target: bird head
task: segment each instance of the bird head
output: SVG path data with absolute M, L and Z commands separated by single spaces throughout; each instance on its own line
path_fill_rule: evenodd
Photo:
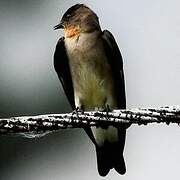
M 68 9 L 63 16 L 59 24 L 54 27 L 55 31 L 57 29 L 64 29 L 65 34 L 67 37 L 71 37 L 77 35 L 78 33 L 85 32 L 90 32 L 97 29 L 98 31 L 100 28 L 99 21 L 97 15 L 89 8 L 83 4 L 76 4 Z

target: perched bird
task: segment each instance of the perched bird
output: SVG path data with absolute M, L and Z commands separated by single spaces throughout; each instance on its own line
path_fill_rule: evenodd
M 122 57 L 119 49 L 112 34 L 107 30 L 102 31 L 99 22 L 97 15 L 89 8 L 83 4 L 76 4 L 68 9 L 63 16 L 59 24 L 54 27 L 54 29 L 58 29 L 63 28 L 65 36 L 61 37 L 57 43 L 54 55 L 54 66 L 69 102 L 74 110 L 77 108 L 86 111 L 101 110 L 110 108 L 111 109 L 125 109 L 126 107 L 125 87 L 124 78 Z M 126 172 L 125 161 L 124 163 L 123 152 L 125 143 L 126 131 L 126 125 L 121 125 L 117 127 L 109 126 L 105 127 L 101 126 L 102 127 L 85 128 L 85 130 L 95 145 L 96 149 L 98 171 L 101 176 L 106 176 L 113 167 L 118 173 L 123 174 Z

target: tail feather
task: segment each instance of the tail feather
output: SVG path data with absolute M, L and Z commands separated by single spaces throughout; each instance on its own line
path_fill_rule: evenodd
M 123 128 L 122 129 L 118 131 L 118 135 L 119 139 L 118 143 L 115 145 L 114 152 L 115 152 L 114 155 L 115 155 L 114 160 L 114 167 L 116 171 L 122 175 L 125 174 L 126 170 L 125 162 L 124 159 L 123 154 L 125 142 L 126 136 L 126 130 L 127 129 Z
M 125 174 L 126 170 L 126 168 L 124 158 L 122 153 L 119 153 L 121 152 L 117 150 L 121 150 L 117 148 L 115 150 L 114 148 L 114 153 L 113 166 L 116 171 L 120 174 L 122 175 Z
M 126 130 L 122 131 L 122 129 L 119 134 L 119 141 L 117 142 L 111 142 L 105 141 L 105 143 L 100 147 L 96 146 L 97 161 L 98 171 L 101 176 L 106 176 L 110 170 L 110 169 L 114 168 L 118 173 L 122 175 L 125 174 L 126 170 L 125 162 L 124 159 L 123 154 L 125 139 L 126 134 Z
M 114 168 L 118 173 L 122 175 L 126 173 L 126 168 L 125 163 L 123 155 L 122 158 L 121 156 L 117 162 L 115 162 L 114 167 Z
M 106 146 L 101 146 L 103 147 L 98 148 L 100 147 L 96 147 L 97 161 L 98 171 L 101 176 L 106 176 L 112 167 L 112 163 L 110 158 L 108 157 L 108 153 L 109 154 L 107 149 Z

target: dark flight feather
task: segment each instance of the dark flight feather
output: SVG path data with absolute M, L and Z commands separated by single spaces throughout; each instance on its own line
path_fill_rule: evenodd
M 76 109 L 74 97 L 74 90 L 72 81 L 71 72 L 70 70 L 68 57 L 66 51 L 64 39 L 64 37 L 61 37 L 58 42 L 56 46 L 56 47 L 54 55 L 54 67 L 57 73 L 59 79 L 63 87 L 65 93 L 72 108 L 74 110 Z M 96 143 L 90 127 L 84 127 L 85 132 L 87 133 L 89 137 L 96 146 Z
M 118 106 L 117 108 L 121 109 L 125 109 L 126 107 L 126 103 L 125 86 L 124 77 L 123 66 L 123 62 L 121 54 L 117 44 L 112 34 L 107 30 L 105 30 L 102 35 L 105 51 L 108 58 L 109 63 L 111 67 L 113 75 L 113 78 L 115 82 L 115 86 L 116 96 L 118 104 Z
M 121 125 L 118 129 L 118 141 L 116 142 L 110 142 L 106 141 L 101 147 L 96 146 L 97 160 L 99 174 L 102 176 L 106 176 L 108 173 L 110 169 L 115 168 L 115 169 L 118 173 L 123 174 L 127 171 L 126 170 L 123 154 L 124 147 L 125 143 L 126 131 L 126 127 L 125 125 Z M 117 104 L 118 102 L 117 108 L 121 109 L 125 109 L 126 107 L 125 85 L 124 81 L 123 64 L 122 57 L 119 49 L 113 36 L 109 31 L 106 30 L 102 32 L 102 38 L 105 52 L 108 59 L 109 64 L 111 68 L 115 85 L 115 89 Z
M 61 37 L 58 42 L 56 46 L 55 52 L 54 55 L 54 67 L 56 71 L 60 81 L 63 87 L 65 93 L 71 106 L 73 110 L 75 109 L 74 92 L 72 80 L 70 70 L 68 59 L 66 52 L 65 46 L 64 43 L 64 37 Z

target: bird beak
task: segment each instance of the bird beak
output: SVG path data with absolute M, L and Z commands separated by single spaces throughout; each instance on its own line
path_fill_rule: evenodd
M 64 29 L 64 26 L 62 22 L 61 21 L 58 25 L 54 26 L 54 30 L 60 29 Z

